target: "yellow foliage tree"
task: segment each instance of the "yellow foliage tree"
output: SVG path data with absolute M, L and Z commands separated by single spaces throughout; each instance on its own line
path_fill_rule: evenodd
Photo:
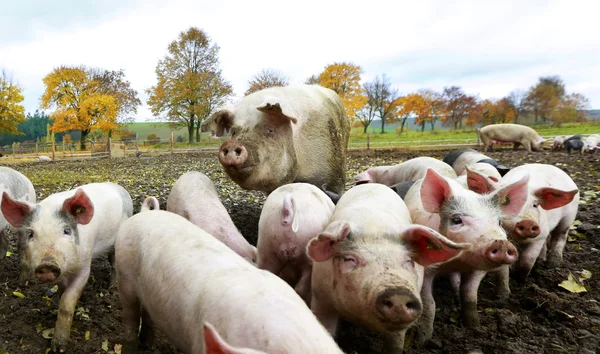
M 20 103 L 24 100 L 22 93 L 22 89 L 13 83 L 6 73 L 2 72 L 0 79 L 0 133 L 13 134 L 13 135 L 22 134 L 17 128 L 20 123 L 25 121 L 24 108 Z
M 62 67 L 55 69 L 43 79 L 46 89 L 41 98 L 41 108 L 56 108 L 51 117 L 52 121 L 51 130 L 55 132 L 63 132 L 73 130 L 81 130 L 80 148 L 85 150 L 85 141 L 89 133 L 94 129 L 99 129 L 107 134 L 118 127 L 118 118 L 120 114 L 124 115 L 135 110 L 140 103 L 136 92 L 129 87 L 129 83 L 122 80 L 123 72 L 117 72 L 118 80 L 107 71 L 92 70 L 82 66 L 78 67 Z
M 317 83 L 322 86 L 330 89 L 336 92 L 340 97 L 344 105 L 347 114 L 353 123 L 356 115 L 367 103 L 368 99 L 363 89 L 360 84 L 360 74 L 363 72 L 360 66 L 344 62 L 340 63 L 334 63 L 326 66 L 324 70 L 317 78 Z
M 413 93 L 408 95 L 398 98 L 395 103 L 398 108 L 397 113 L 398 119 L 401 124 L 400 135 L 403 131 L 407 120 L 411 115 L 415 115 L 417 117 L 421 117 L 427 115 L 427 104 L 424 97 L 417 93 Z

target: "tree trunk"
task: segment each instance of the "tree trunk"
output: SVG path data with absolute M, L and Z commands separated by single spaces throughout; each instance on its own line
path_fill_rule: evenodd
M 431 121 L 431 131 L 434 131 L 435 121 Z
M 191 124 L 192 125 L 188 124 L 188 144 L 192 144 L 193 143 L 194 131 L 194 125 L 193 120 Z
M 401 129 L 400 133 L 401 135 L 404 129 L 405 124 L 407 120 L 407 118 L 403 118 L 401 125 Z
M 517 111 L 515 115 L 514 122 L 514 124 L 518 124 L 518 122 L 519 112 Z
M 200 120 L 197 120 L 197 123 L 195 128 L 196 134 L 196 142 L 199 143 L 200 141 L 201 136 L 200 133 Z
M 382 117 L 381 120 L 381 133 L 382 135 L 385 131 L 385 118 Z
M 371 122 L 366 122 L 368 123 L 363 123 L 363 128 L 364 126 L 363 133 L 365 133 L 366 135 L 369 126 Z
M 80 150 L 84 151 L 86 148 L 86 142 L 85 142 L 87 137 L 90 132 L 89 128 L 88 130 L 83 130 L 81 131 L 80 144 Z
M 421 132 L 424 132 L 425 126 L 426 124 L 424 120 L 421 124 Z

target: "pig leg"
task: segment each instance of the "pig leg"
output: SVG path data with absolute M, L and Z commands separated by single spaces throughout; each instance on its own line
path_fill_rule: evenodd
M 481 280 L 485 277 L 486 273 L 485 271 L 473 271 L 471 272 L 462 273 L 461 280 L 461 303 L 463 324 L 469 328 L 479 327 L 480 323 L 479 316 L 477 312 L 477 293 Z
M 310 308 L 311 292 L 311 284 L 312 266 L 306 266 L 302 269 L 302 273 L 300 279 L 296 285 L 295 288 L 296 293 L 306 302 Z
M 51 346 L 53 351 L 58 352 L 59 350 L 63 353 L 66 349 L 70 335 L 70 331 L 76 304 L 89 278 L 91 262 L 88 262 L 81 270 L 70 283 L 66 288 L 60 298 L 58 316 L 55 326 L 55 331 Z
M 135 290 L 136 285 L 135 282 L 120 278 L 118 285 L 118 291 L 123 310 L 124 332 L 123 354 L 138 353 L 138 330 L 140 327 L 141 305 Z
M 513 151 L 517 151 L 519 146 L 522 144 L 518 142 L 514 142 L 513 145 Z
M 519 256 L 519 259 L 513 267 L 513 277 L 517 280 L 523 282 L 526 278 L 530 272 L 534 265 L 546 241 L 545 237 L 540 239 L 535 241 L 535 242 L 525 246 Z
M 546 264 L 549 267 L 558 267 L 562 263 L 563 257 L 563 252 L 568 236 L 569 227 L 564 225 L 570 225 L 573 220 L 571 222 L 565 223 L 561 223 L 551 232 L 550 237 L 548 249 L 548 258 Z
M 421 316 L 419 320 L 418 343 L 421 347 L 426 342 L 432 338 L 436 306 L 433 296 L 433 281 L 435 277 L 435 273 L 429 273 L 426 270 L 421 291 L 421 297 L 423 309 Z
M 392 333 L 386 336 L 388 340 L 384 341 L 383 348 L 382 352 L 387 353 L 403 353 L 405 338 L 407 329 L 398 332 Z
M 153 323 L 146 309 L 142 305 L 141 315 L 142 321 L 140 329 L 139 341 L 142 346 L 146 348 L 150 348 L 154 345 L 154 340 Z
M 545 241 L 539 255 L 538 256 L 537 261 L 545 262 L 547 258 L 547 253 L 548 243 L 549 239 L 547 239 L 546 243 Z
M 528 153 L 531 153 L 532 151 L 531 143 L 528 141 L 523 143 L 524 148 L 526 149 Z
M 461 285 L 460 273 L 451 273 L 450 276 L 450 280 L 451 286 L 453 290 L 456 297 L 456 298 L 460 298 L 460 283 Z
M 501 266 L 494 274 L 496 278 L 496 295 L 499 299 L 504 300 L 510 296 L 509 277 L 510 270 L 509 265 Z
M 336 330 L 338 325 L 339 315 L 333 307 L 328 304 L 327 305 L 319 301 L 313 294 L 311 301 L 311 309 L 313 313 L 325 328 L 329 331 L 332 336 L 336 336 Z

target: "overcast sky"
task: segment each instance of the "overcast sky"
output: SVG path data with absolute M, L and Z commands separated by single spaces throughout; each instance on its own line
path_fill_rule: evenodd
M 482 98 L 501 98 L 514 89 L 526 89 L 544 75 L 560 75 L 566 83 L 567 92 L 580 92 L 590 99 L 593 108 L 600 109 L 600 39 L 597 18 L 600 8 L 600 1 L 497 1 L 426 1 L 372 0 L 350 1 L 311 0 L 293 1 L 231 0 L 227 1 L 181 0 L 158 1 L 133 0 L 72 1 L 56 0 L 0 0 L 0 68 L 6 70 L 24 90 L 26 111 L 32 112 L 38 107 L 43 88 L 42 78 L 59 65 L 83 65 L 114 70 L 123 69 L 145 105 L 138 110 L 136 121 L 145 121 L 153 118 L 145 103 L 147 96 L 144 91 L 156 82 L 154 70 L 159 59 L 165 55 L 168 43 L 176 39 L 179 33 L 193 26 L 203 29 L 220 47 L 220 59 L 224 77 L 232 83 L 236 95 L 241 97 L 253 75 L 263 68 L 274 68 L 289 76 L 293 83 L 303 83 L 311 74 L 319 74 L 328 63 L 347 61 L 363 66 L 363 82 L 385 73 L 402 95 L 423 88 L 441 90 L 444 86 L 459 85 L 469 94 L 478 94 Z

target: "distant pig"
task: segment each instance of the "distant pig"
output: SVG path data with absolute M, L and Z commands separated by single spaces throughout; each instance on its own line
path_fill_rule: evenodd
M 564 144 L 565 138 L 561 136 L 555 136 L 553 140 L 553 143 L 552 150 L 561 150 L 564 146 Z
M 123 354 L 138 353 L 138 343 L 145 344 L 151 343 L 153 336 L 153 325 L 157 326 L 180 351 L 187 353 L 207 353 L 205 346 L 207 332 L 202 335 L 207 321 L 222 335 L 222 339 L 234 347 L 250 348 L 268 353 L 323 353 L 342 354 L 341 350 L 302 300 L 289 285 L 272 273 L 254 267 L 218 240 L 179 215 L 159 210 L 141 212 L 128 219 L 120 229 L 115 247 L 118 291 L 123 310 L 124 330 Z
M 182 216 L 209 233 L 225 244 L 249 262 L 253 264 L 256 260 L 256 248 L 248 243 L 236 227 L 226 209 L 221 202 L 217 191 L 212 181 L 207 176 L 200 172 L 195 171 L 191 171 L 184 174 L 176 181 L 168 198 L 166 210 Z
M 498 172 L 502 176 L 508 172 L 509 168 L 501 164 L 487 156 L 473 149 L 458 149 L 450 152 L 443 158 L 443 161 L 452 167 L 458 176 L 466 174 L 466 167 L 478 163 L 485 163 L 494 167 Z
M 527 201 L 527 176 L 504 186 L 493 193 L 480 195 L 463 187 L 455 180 L 441 176 L 433 170 L 428 170 L 427 175 L 412 186 L 408 191 L 404 199 L 414 223 L 424 225 L 436 230 L 453 242 L 466 242 L 472 244 L 472 248 L 464 252 L 458 257 L 426 272 L 421 294 L 424 308 L 419 334 L 421 343 L 432 337 L 435 312 L 435 303 L 432 293 L 433 280 L 437 274 L 460 273 L 458 285 L 461 302 L 463 322 L 466 326 L 475 327 L 479 325 L 479 317 L 477 311 L 477 291 L 480 283 L 487 271 L 508 270 L 506 266 L 515 262 L 518 257 L 518 251 L 508 240 L 505 230 L 501 226 L 501 221 L 504 216 L 517 214 Z M 497 289 L 505 297 L 508 291 L 502 284 Z
M 396 165 L 390 166 L 380 166 L 369 168 L 364 172 L 355 176 L 354 181 L 356 184 L 367 183 L 378 183 L 390 186 L 403 182 L 415 181 L 425 176 L 425 174 L 428 168 L 433 168 L 440 174 L 452 178 L 456 178 L 456 174 L 450 166 L 439 160 L 431 157 L 417 157 Z
M 312 267 L 312 261 L 306 253 L 306 247 L 309 241 L 323 230 L 328 223 L 335 207 L 331 200 L 319 189 L 311 184 L 301 183 L 294 183 L 279 187 L 269 195 L 264 204 L 259 221 L 257 246 L 258 252 L 258 267 L 279 275 L 285 267 L 292 268 L 287 271 L 296 273 L 293 279 L 284 278 L 306 302 L 310 304 L 310 294 Z
M 389 187 L 376 183 L 356 186 L 345 193 L 339 201 L 329 224 L 318 236 L 311 240 L 308 246 L 308 253 L 315 262 L 313 266 L 311 307 L 314 313 L 331 333 L 335 333 L 339 316 L 374 331 L 396 333 L 394 353 L 402 350 L 406 329 L 421 315 L 422 306 L 419 294 L 422 284 L 424 267 L 447 261 L 459 255 L 462 250 L 470 248 L 469 244 L 452 242 L 432 229 L 418 225 L 413 225 L 406 205 Z
M 542 150 L 542 146 L 545 141 L 535 130 L 527 126 L 516 124 L 491 124 L 478 129 L 478 133 L 483 144 L 483 150 L 485 153 L 490 147 L 493 151 L 493 141 L 500 142 L 513 143 L 515 151 L 521 144 L 529 152 Z
M 38 158 L 39 162 L 50 162 L 53 160 L 50 157 L 46 156 L 39 156 Z
M 7 167 L 0 167 L 0 193 L 6 192 L 8 196 L 15 200 L 24 202 L 35 203 L 36 201 L 36 197 L 34 187 L 28 178 L 19 172 Z M 2 273 L 4 259 L 7 253 L 9 242 L 8 237 L 8 233 L 11 226 L 2 214 L 0 214 L 0 273 Z M 21 247 L 21 241 L 24 237 L 18 237 L 18 246 Z
M 221 108 L 210 116 L 203 125 L 203 130 L 209 128 L 218 137 L 223 136 L 228 130 L 232 137 L 221 145 L 219 153 L 219 160 L 232 180 L 243 188 L 263 191 L 268 193 L 285 184 L 293 182 L 305 182 L 320 186 L 325 185 L 326 189 L 339 193 L 343 191 L 345 184 L 346 158 L 350 127 L 350 123 L 341 100 L 335 92 L 320 86 L 299 86 L 275 87 L 256 92 L 244 97 L 232 108 Z
M 564 144 L 565 150 L 570 154 L 572 150 L 579 150 L 582 155 L 583 155 L 584 151 L 589 150 L 589 144 L 580 139 L 575 138 L 571 138 L 567 140 L 566 140 Z
M 72 319 L 76 304 L 89 277 L 92 258 L 105 254 L 112 250 L 117 232 L 121 223 L 132 215 L 133 208 L 131 199 L 126 190 L 114 183 L 107 182 L 84 185 L 74 190 L 53 194 L 37 204 L 14 200 L 5 192 L 3 192 L 1 210 L 7 221 L 22 231 L 25 236 L 23 243 L 23 257 L 22 266 L 42 282 L 57 284 L 61 294 L 60 298 L 58 316 L 52 341 L 52 349 L 56 352 L 65 350 L 69 339 Z
M 543 164 L 527 164 L 515 168 L 505 175 L 501 183 L 503 185 L 508 184 L 520 179 L 525 175 L 529 175 L 527 202 L 522 210 L 516 216 L 503 218 L 503 226 L 508 231 L 510 236 L 521 249 L 519 260 L 513 267 L 513 271 L 517 279 L 525 279 L 539 256 L 542 260 L 546 260 L 546 245 L 548 249 L 547 266 L 556 267 L 561 264 L 563 251 L 568 235 L 568 231 L 576 217 L 579 201 L 579 191 L 572 179 L 561 169 L 551 165 Z

